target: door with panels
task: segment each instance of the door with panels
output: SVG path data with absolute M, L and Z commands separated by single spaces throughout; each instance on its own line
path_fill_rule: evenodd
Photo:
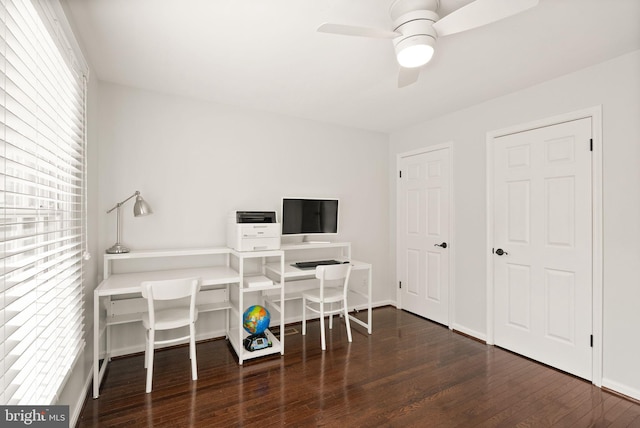
M 428 148 L 423 151 L 400 155 L 398 159 L 399 172 L 398 181 L 397 224 L 397 267 L 401 308 L 448 326 L 449 316 L 450 212 L 450 158 L 451 148 L 448 144 Z
M 494 338 L 495 344 L 586 379 L 592 378 L 592 257 L 591 118 L 585 118 L 495 138 L 493 142 L 493 218 Z

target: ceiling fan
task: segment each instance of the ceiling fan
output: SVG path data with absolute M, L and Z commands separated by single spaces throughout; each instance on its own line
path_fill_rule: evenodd
M 393 30 L 388 30 L 339 24 L 323 23 L 318 27 L 317 32 L 354 36 L 388 39 L 392 39 L 400 69 L 398 80 L 398 87 L 404 87 L 416 82 L 418 78 L 420 67 L 430 61 L 434 53 L 436 40 L 440 37 L 465 31 L 497 21 L 522 12 L 537 5 L 539 0 L 476 0 L 458 9 L 441 19 L 437 13 L 441 0 L 395 0 L 390 7 L 390 16 L 393 23 Z

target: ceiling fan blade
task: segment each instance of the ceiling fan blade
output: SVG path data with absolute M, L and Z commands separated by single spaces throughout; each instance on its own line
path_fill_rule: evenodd
M 434 23 L 433 27 L 440 37 L 464 31 L 485 25 L 508 17 L 524 11 L 537 5 L 540 0 L 477 0 L 453 12 Z
M 410 68 L 400 67 L 399 71 L 398 80 L 398 88 L 402 88 L 410 85 L 414 83 L 418 80 L 420 69 L 419 67 L 414 68 Z
M 343 35 L 377 38 L 392 39 L 401 35 L 402 34 L 396 32 L 367 27 L 363 27 L 339 24 L 323 23 L 317 29 L 318 32 Z

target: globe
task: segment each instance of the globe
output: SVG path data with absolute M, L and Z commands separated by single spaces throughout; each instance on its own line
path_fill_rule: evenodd
M 270 314 L 267 309 L 259 305 L 252 305 L 243 313 L 243 327 L 249 334 L 254 335 L 263 333 L 269 326 L 270 322 Z

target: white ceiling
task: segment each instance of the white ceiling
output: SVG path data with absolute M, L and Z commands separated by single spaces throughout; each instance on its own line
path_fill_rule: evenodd
M 66 0 L 71 14 L 70 18 L 96 75 L 101 80 L 151 90 L 381 132 L 390 132 L 560 76 L 640 48 L 640 0 L 543 0 L 533 9 L 490 25 L 439 39 L 433 60 L 423 68 L 418 83 L 401 89 L 397 89 L 397 67 L 391 41 L 316 33 L 315 29 L 322 21 L 390 29 L 389 7 L 391 0 Z M 441 0 L 440 15 L 444 16 L 471 0 Z

